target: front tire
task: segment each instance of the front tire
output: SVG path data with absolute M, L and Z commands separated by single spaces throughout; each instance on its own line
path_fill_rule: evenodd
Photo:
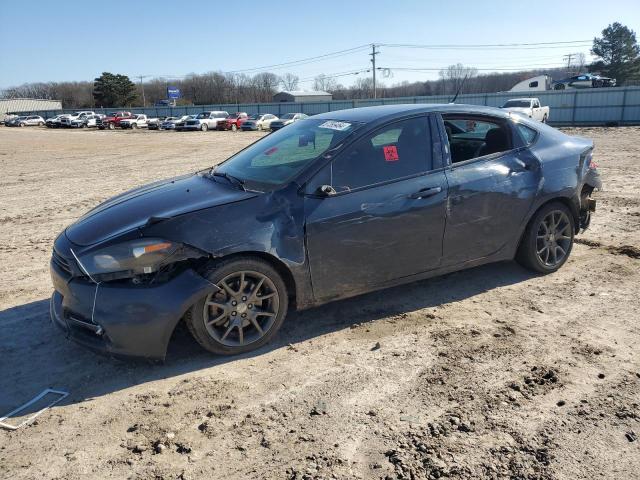
M 108 125 L 108 129 L 110 130 L 114 130 L 115 128 L 115 124 L 112 122 L 111 121 Z
M 559 202 L 552 202 L 542 207 L 531 219 L 525 230 L 515 259 L 526 268 L 543 274 L 552 273 L 558 270 L 568 259 L 573 246 L 575 230 L 575 221 L 572 213 L 567 206 Z
M 200 129 L 202 132 L 206 132 L 208 129 L 208 125 L 206 124 L 202 124 Z
M 545 123 L 546 125 L 547 121 L 547 116 L 546 114 L 543 116 L 542 123 Z
M 236 124 L 232 124 L 231 126 L 231 130 L 234 132 L 235 132 L 239 129 L 238 128 Z
M 261 260 L 249 257 L 239 257 L 221 261 L 213 266 L 205 275 L 208 280 L 220 288 L 219 292 L 207 296 L 192 306 L 185 316 L 187 326 L 198 343 L 207 350 L 213 353 L 223 355 L 236 355 L 257 349 L 271 340 L 281 326 L 287 313 L 288 295 L 285 284 L 278 272 L 269 264 Z

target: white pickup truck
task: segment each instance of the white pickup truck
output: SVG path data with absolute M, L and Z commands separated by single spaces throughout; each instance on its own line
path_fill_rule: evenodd
M 60 119 L 59 125 L 63 127 L 72 127 L 72 122 L 77 121 L 83 121 L 87 117 L 95 115 L 94 111 L 79 111 L 74 113 L 70 115 L 66 115 Z
M 501 108 L 511 112 L 517 113 L 539 121 L 545 123 L 548 121 L 550 110 L 548 106 L 541 106 L 540 102 L 538 98 L 517 98 L 515 99 L 509 99 Z
M 218 122 L 224 121 L 229 115 L 227 111 L 206 111 L 199 114 L 194 119 L 188 119 L 182 129 L 185 130 L 199 130 L 204 131 L 217 129 Z
M 120 121 L 120 128 L 125 129 L 133 129 L 144 128 L 148 126 L 147 121 L 147 116 L 144 114 L 133 115 L 131 118 L 124 119 Z

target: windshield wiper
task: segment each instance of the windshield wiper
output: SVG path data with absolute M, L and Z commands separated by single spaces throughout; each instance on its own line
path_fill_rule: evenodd
M 217 171 L 217 169 L 212 169 L 211 175 L 221 177 L 226 179 L 226 180 L 242 189 L 243 191 L 247 191 L 245 185 L 245 181 L 239 178 L 224 172 Z

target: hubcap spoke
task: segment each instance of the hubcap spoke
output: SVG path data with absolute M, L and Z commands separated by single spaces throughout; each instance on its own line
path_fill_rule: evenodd
M 543 264 L 549 267 L 553 267 L 561 263 L 566 257 L 571 245 L 572 238 L 571 223 L 566 213 L 562 211 L 551 211 L 540 223 L 536 236 L 536 252 L 539 259 Z
M 226 346 L 233 347 L 245 346 L 261 339 L 271 328 L 275 322 L 279 311 L 280 301 L 274 282 L 266 275 L 259 272 L 246 270 L 230 274 L 216 283 L 220 291 L 205 298 L 204 313 L 204 326 L 211 337 L 216 341 Z

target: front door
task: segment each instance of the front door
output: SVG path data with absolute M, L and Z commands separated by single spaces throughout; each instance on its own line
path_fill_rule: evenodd
M 436 268 L 441 262 L 447 188 L 445 175 L 441 168 L 434 170 L 428 116 L 421 116 L 389 124 L 365 136 L 349 147 L 315 176 L 311 183 L 313 191 L 321 184 L 331 185 L 336 192 L 325 197 L 309 196 L 305 199 L 306 223 L 306 241 L 314 292 L 317 299 L 331 299 L 366 291 L 394 280 Z

